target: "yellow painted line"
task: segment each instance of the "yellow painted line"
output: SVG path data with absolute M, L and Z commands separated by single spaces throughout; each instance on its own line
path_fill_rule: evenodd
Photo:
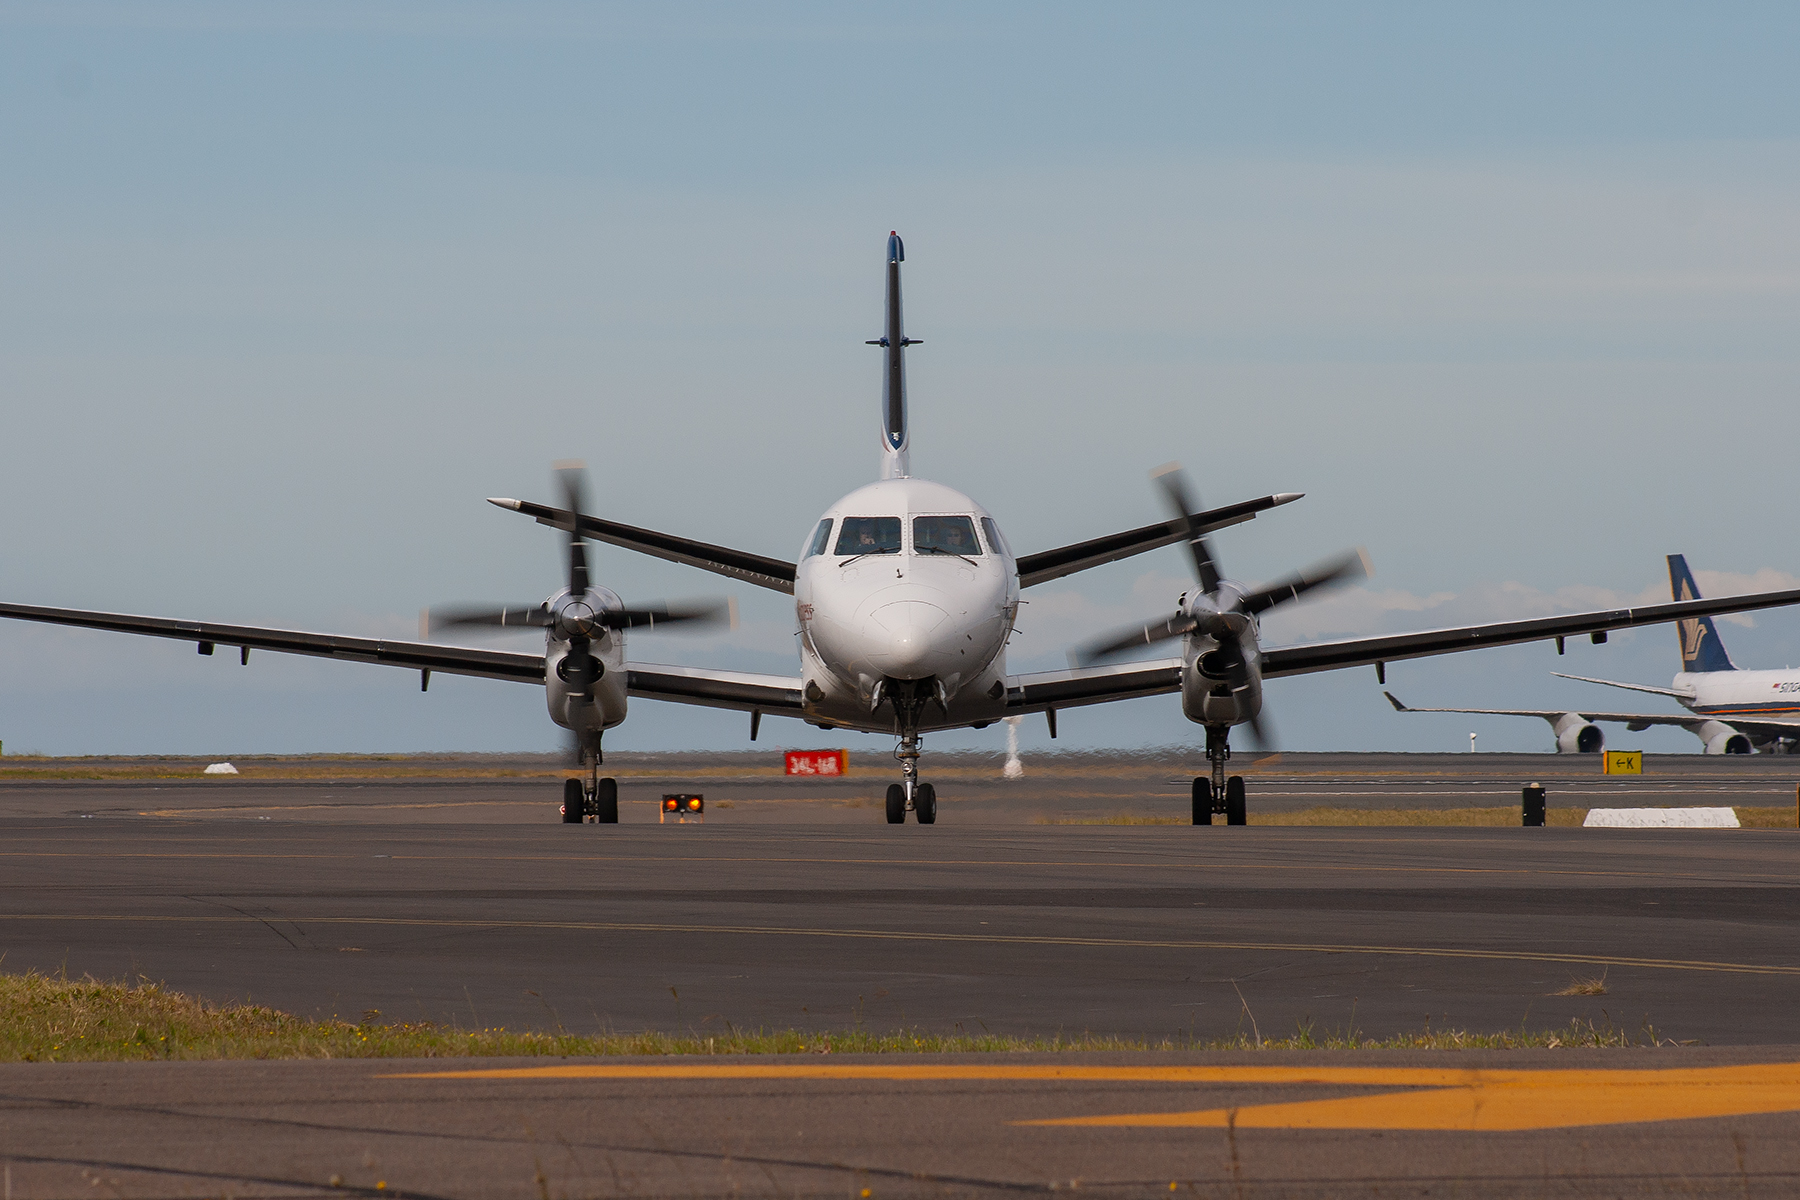
M 934 1082 L 1001 1081 L 1177 1083 L 1324 1084 L 1342 1086 L 1461 1087 L 1730 1086 L 1779 1086 L 1800 1089 L 1800 1062 L 1708 1068 L 1646 1069 L 1506 1069 L 1451 1067 L 1400 1068 L 1319 1066 L 1010 1064 L 1002 1063 L 900 1063 L 846 1064 L 776 1061 L 743 1063 L 671 1062 L 643 1063 L 591 1063 L 383 1074 L 377 1078 L 436 1079 L 495 1079 L 868 1080 Z
M 1782 1113 L 1800 1110 L 1800 1063 L 1672 1070 L 1470 1072 L 1473 1078 L 1448 1087 L 1373 1095 L 1179 1112 L 1121 1114 L 1016 1122 L 1021 1125 L 1105 1127 L 1338 1129 L 1444 1131 L 1512 1131 Z
M 319 916 L 267 913 L 266 918 L 292 924 L 412 927 L 477 930 L 517 929 L 678 934 L 712 934 L 1099 948 L 1258 951 L 1451 958 L 1491 961 L 1513 961 L 1800 977 L 1800 965 L 1756 964 L 1701 960 L 1675 960 L 1550 952 L 1479 950 L 1449 947 L 1105 938 L 1041 935 L 1016 935 L 887 930 L 617 922 L 513 921 L 463 921 L 423 918 Z M 234 915 L 192 915 L 0 913 L 0 921 L 92 921 L 184 924 L 263 924 L 265 918 Z
M 1124 1066 L 981 1064 L 831 1064 L 778 1062 L 770 1063 L 579 1064 L 382 1074 L 382 1079 L 691 1081 L 990 1082 L 1375 1086 L 1421 1089 L 1361 1096 L 1188 1111 L 1117 1114 L 1015 1122 L 1031 1126 L 1511 1131 L 1777 1113 L 1800 1110 L 1800 1063 L 1755 1064 L 1713 1068 L 1541 1070 L 1258 1066 Z

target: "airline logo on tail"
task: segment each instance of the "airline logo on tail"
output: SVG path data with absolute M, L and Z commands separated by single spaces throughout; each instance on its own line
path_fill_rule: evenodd
M 1724 649 L 1711 618 L 1679 620 L 1677 628 L 1681 643 L 1682 671 L 1691 673 L 1729 671 L 1735 669 Z M 1672 599 L 1679 602 L 1701 598 L 1684 555 L 1668 555 Z

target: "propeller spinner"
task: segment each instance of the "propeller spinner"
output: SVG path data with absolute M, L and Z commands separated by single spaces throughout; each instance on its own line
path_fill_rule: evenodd
M 1248 641 L 1254 646 L 1254 617 L 1316 589 L 1369 575 L 1371 567 L 1364 551 L 1357 549 L 1248 592 L 1221 576 L 1210 540 L 1194 526 L 1195 502 L 1179 464 L 1170 462 L 1151 473 L 1188 535 L 1186 541 L 1198 587 L 1175 613 L 1160 620 L 1119 630 L 1078 647 L 1070 656 L 1073 666 L 1089 665 L 1134 648 L 1195 634 L 1214 640 L 1215 647 L 1200 656 L 1195 665 L 1206 678 L 1218 680 L 1234 697 L 1245 697 L 1247 712 L 1241 719 L 1249 725 L 1252 738 L 1263 747 L 1272 741 L 1262 713 L 1259 682 L 1252 680 Z

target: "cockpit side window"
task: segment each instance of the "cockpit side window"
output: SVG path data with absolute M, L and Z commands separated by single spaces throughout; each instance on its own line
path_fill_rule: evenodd
M 915 554 L 945 554 L 961 556 L 979 556 L 982 551 L 976 539 L 973 522 L 968 516 L 958 515 L 918 516 L 913 519 L 913 549 Z
M 833 522 L 829 517 L 820 522 L 807 550 L 806 558 L 823 554 L 828 546 Z
M 901 549 L 901 519 L 897 517 L 847 517 L 842 520 L 835 551 L 836 555 L 897 554 Z
M 982 529 L 991 550 L 995 553 L 1011 556 L 1010 548 L 1003 539 L 994 520 L 990 517 L 984 516 L 981 520 Z

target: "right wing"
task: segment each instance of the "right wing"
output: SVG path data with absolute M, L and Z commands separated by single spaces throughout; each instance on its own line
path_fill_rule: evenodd
M 610 521 L 583 514 L 575 514 L 581 532 L 597 540 L 670 561 L 685 564 L 773 590 L 792 594 L 797 569 L 794 563 Z M 516 499 L 489 498 L 491 504 L 533 517 L 538 523 L 567 531 L 572 526 L 570 511 Z
M 203 622 L 13 604 L 0 604 L 0 617 L 153 636 L 196 642 L 202 654 L 211 654 L 215 645 L 238 646 L 245 656 L 253 649 L 538 684 L 545 681 L 545 657 L 540 653 L 522 653 Z
M 1172 520 L 1021 557 L 1016 562 L 1021 587 L 1028 587 L 1185 540 L 1191 537 L 1250 520 L 1259 512 L 1300 499 L 1303 493 L 1282 493 L 1210 510 L 1191 516 L 1195 527 L 1191 530 L 1181 522 Z
M 627 691 L 632 696 L 693 705 L 798 717 L 804 716 L 801 678 L 655 664 L 627 663 Z

